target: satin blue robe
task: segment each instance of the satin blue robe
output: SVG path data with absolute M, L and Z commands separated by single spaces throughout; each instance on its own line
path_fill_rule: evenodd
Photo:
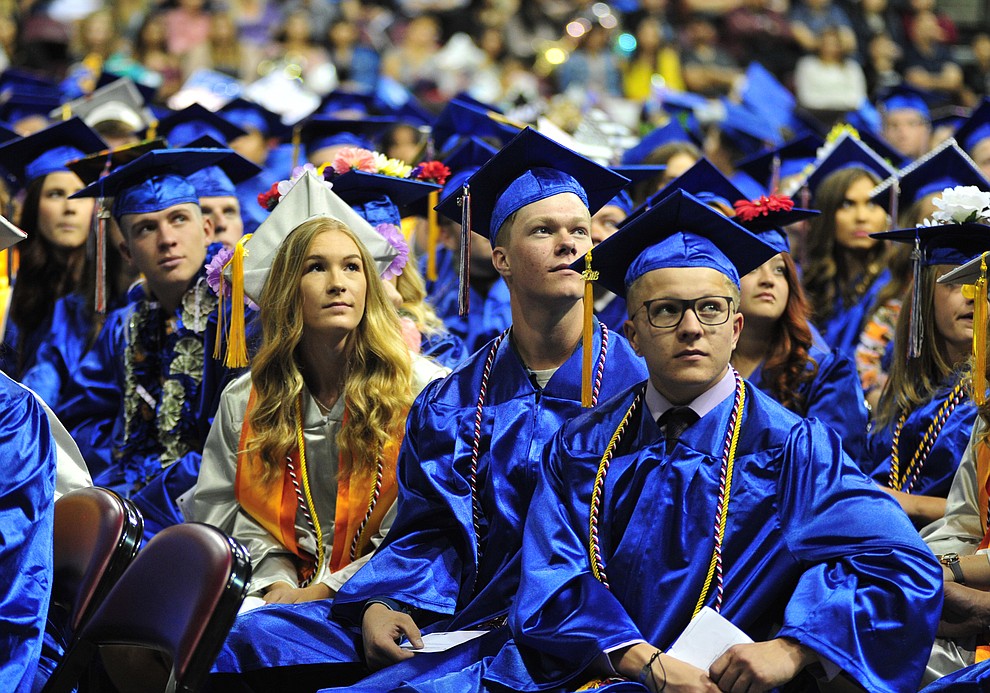
M 572 690 L 583 683 L 581 672 L 606 651 L 641 639 L 666 650 L 689 623 L 711 559 L 723 442 L 734 399 L 730 397 L 688 429 L 669 455 L 659 428 L 641 402 L 608 471 L 598 532 L 610 590 L 592 576 L 588 553 L 590 499 L 601 456 L 639 387 L 568 423 L 548 447 L 546 469 L 529 510 L 524 541 L 522 579 L 509 621 L 518 644 L 505 647 L 488 669 L 487 679 L 513 690 Z M 935 635 L 942 599 L 941 568 L 893 499 L 878 489 L 841 451 L 837 436 L 816 420 L 801 420 L 756 389 L 748 386 L 723 547 L 724 593 L 721 614 L 757 640 L 789 636 L 821 654 L 870 691 L 903 691 L 916 689 Z M 714 588 L 705 603 L 714 605 Z
M 89 344 L 93 327 L 93 317 L 88 310 L 86 299 L 77 293 L 60 298 L 55 304 L 50 329 L 34 352 L 34 362 L 24 373 L 21 382 L 35 392 L 53 409 L 57 409 L 60 403 L 62 390 L 85 353 Z
M 624 324 L 628 318 L 627 305 L 624 297 L 616 296 L 602 310 L 595 313 L 598 320 L 614 331 L 620 334 L 624 334 Z
M 955 408 L 943 426 L 922 466 L 921 471 L 911 490 L 912 494 L 946 498 L 961 457 L 969 442 L 978 409 L 969 397 L 965 397 Z M 926 431 L 930 426 L 940 407 L 948 397 L 955 381 L 938 390 L 930 401 L 912 412 L 905 421 L 900 435 L 899 456 L 902 473 L 917 450 Z M 874 466 L 870 473 L 874 480 L 883 486 L 888 486 L 892 462 L 891 454 L 894 423 L 870 434 L 869 446 L 870 458 Z
M 809 353 L 818 365 L 817 373 L 812 380 L 801 384 L 797 391 L 804 396 L 804 407 L 796 413 L 803 418 L 816 418 L 827 425 L 838 434 L 844 451 L 861 466 L 867 455 L 867 435 L 868 413 L 866 409 L 858 375 L 854 363 L 848 358 L 836 352 L 823 351 L 812 344 Z M 762 379 L 762 365 L 750 375 L 749 380 L 767 394 L 772 396 L 769 383 Z
M 53 559 L 52 554 L 56 456 L 47 417 L 35 397 L 5 375 L 0 375 L 0 518 L 0 631 L 0 690 L 11 693 L 25 693 L 32 690 L 41 650 L 52 586 Z
M 833 314 L 827 319 L 819 321 L 817 325 L 826 343 L 851 359 L 855 359 L 855 350 L 866 322 L 875 306 L 877 296 L 891 279 L 889 270 L 885 269 L 877 277 L 861 298 L 849 307 L 843 307 L 840 298 L 836 300 L 833 309 Z
M 478 493 L 484 513 L 480 560 L 475 537 L 468 474 L 478 391 L 488 349 L 476 353 L 443 380 L 431 382 L 418 397 L 408 415 L 406 434 L 398 461 L 398 515 L 385 541 L 366 566 L 347 582 L 334 599 L 294 605 L 261 607 L 238 618 L 214 666 L 214 672 L 248 671 L 255 668 L 362 661 L 359 628 L 366 601 L 384 597 L 421 611 L 414 616 L 419 626 L 442 630 L 466 628 L 505 615 L 518 587 L 522 526 L 540 470 L 541 450 L 556 430 L 580 412 L 581 347 L 560 367 L 542 391 L 534 387 L 508 337 L 501 344 L 493 362 L 482 419 L 478 466 Z M 623 338 L 611 331 L 599 402 L 645 376 L 645 365 Z M 416 665 L 402 663 L 386 669 L 396 676 Z M 599 354 L 601 331 L 595 329 L 594 354 Z
M 56 412 L 78 445 L 96 485 L 107 487 L 135 501 L 143 515 L 145 523 L 144 535 L 147 540 L 162 528 L 184 521 L 176 499 L 194 486 L 198 475 L 202 449 L 223 388 L 236 374 L 212 358 L 217 316 L 216 309 L 210 316 L 203 334 L 204 348 L 203 371 L 198 398 L 191 403 L 193 419 L 188 430 L 189 451 L 163 470 L 160 458 L 163 450 L 157 439 L 146 439 L 140 449 L 121 457 L 119 451 L 125 442 L 124 431 L 125 356 L 128 336 L 128 320 L 137 306 L 133 303 L 109 314 L 95 344 L 85 356 L 67 384 L 61 405 Z M 157 356 L 165 365 L 172 356 L 164 352 Z

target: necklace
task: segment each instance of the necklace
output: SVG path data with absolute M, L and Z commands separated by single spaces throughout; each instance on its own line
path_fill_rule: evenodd
M 900 435 L 908 416 L 908 412 L 902 412 L 897 422 L 893 435 L 891 454 L 891 469 L 888 484 L 891 489 L 910 493 L 921 472 L 923 466 L 929 455 L 942 428 L 958 404 L 962 401 L 964 394 L 964 384 L 961 379 L 952 389 L 946 399 L 940 406 L 935 416 L 924 433 L 915 451 L 903 472 L 900 471 Z
M 722 550 L 732 483 L 736 450 L 741 428 L 741 423 L 746 391 L 744 382 L 738 372 L 734 371 L 736 384 L 735 399 L 725 435 L 720 473 L 719 492 L 716 509 L 713 553 L 702 589 L 694 610 L 693 616 L 698 614 L 704 604 L 714 578 L 716 586 L 715 612 L 720 611 L 723 592 Z M 589 535 L 589 550 L 592 573 L 605 587 L 610 589 L 605 571 L 604 561 L 599 540 L 599 518 L 605 487 L 605 479 L 613 456 L 643 395 L 642 391 L 637 394 L 609 442 L 599 464 L 590 504 Z

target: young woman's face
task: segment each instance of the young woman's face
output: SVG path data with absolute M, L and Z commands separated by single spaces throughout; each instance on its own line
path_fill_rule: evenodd
M 970 351 L 973 335 L 973 300 L 963 297 L 960 284 L 942 284 L 936 283 L 933 296 L 935 325 L 937 333 L 945 340 L 948 350 L 947 359 L 955 362 L 966 357 Z M 940 265 L 936 268 L 936 276 L 943 275 L 955 267 L 948 265 Z
M 884 231 L 886 227 L 886 211 L 872 201 L 870 194 L 875 186 L 870 178 L 864 176 L 855 180 L 846 191 L 843 201 L 835 213 L 835 241 L 838 246 L 846 250 L 864 252 L 874 247 L 879 241 L 871 237 L 870 234 Z
M 304 330 L 338 338 L 353 331 L 361 322 L 365 311 L 367 288 L 366 270 L 359 250 L 354 240 L 344 232 L 335 229 L 322 232 L 314 238 L 307 253 L 300 282 Z
M 42 185 L 38 211 L 38 232 L 48 241 L 58 248 L 69 250 L 82 247 L 86 242 L 90 231 L 94 202 L 93 198 L 67 199 L 84 186 L 76 174 L 71 172 L 56 172 L 47 175 Z
M 756 269 L 740 278 L 741 291 L 740 310 L 748 321 L 755 319 L 763 319 L 775 321 L 781 318 L 785 311 L 789 297 L 789 287 L 787 281 L 787 269 L 782 255 L 778 254 Z

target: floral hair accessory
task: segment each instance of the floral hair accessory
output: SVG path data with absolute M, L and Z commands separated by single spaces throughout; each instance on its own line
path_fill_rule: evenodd
M 333 160 L 320 166 L 317 170 L 326 180 L 331 181 L 337 177 L 353 170 L 398 178 L 418 180 L 443 185 L 451 172 L 445 165 L 438 161 L 423 162 L 413 167 L 398 159 L 388 157 L 384 154 L 357 147 L 345 147 L 338 151 Z
M 760 216 L 767 216 L 772 212 L 791 211 L 794 207 L 794 202 L 789 196 L 772 194 L 768 196 L 762 196 L 754 200 L 739 200 L 734 203 L 734 208 L 738 219 L 744 222 L 748 222 Z
M 434 183 L 438 185 L 444 185 L 451 174 L 451 170 L 446 165 L 439 161 L 435 160 L 419 163 L 411 172 L 410 177 L 419 180 Z
M 215 295 L 229 299 L 232 295 L 232 284 L 223 279 L 223 271 L 231 261 L 234 255 L 234 248 L 223 247 L 213 257 L 206 266 L 206 282 Z M 256 311 L 260 309 L 249 297 L 245 296 L 245 305 L 250 309 Z
M 259 204 L 269 212 L 273 210 L 279 202 L 295 185 L 307 171 L 319 172 L 313 164 L 307 163 L 293 168 L 289 179 L 280 181 L 273 183 L 271 187 L 268 191 L 259 194 L 257 199 Z M 332 189 L 332 184 L 329 180 L 324 182 L 328 189 Z
M 923 225 L 930 226 L 971 223 L 990 224 L 990 194 L 974 186 L 957 186 L 944 190 L 939 197 L 934 198 L 932 202 L 937 209 L 929 218 L 924 220 Z
M 388 280 L 401 275 L 402 271 L 408 262 L 409 256 L 409 246 L 404 237 L 400 229 L 393 224 L 385 223 L 376 225 L 375 230 L 399 253 L 382 273 L 382 279 Z

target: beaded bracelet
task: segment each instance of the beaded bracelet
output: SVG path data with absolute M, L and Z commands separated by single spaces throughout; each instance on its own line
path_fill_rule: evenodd
M 660 650 L 656 650 L 647 663 L 643 666 L 639 676 L 639 682 L 645 686 L 648 676 L 652 681 L 655 693 L 660 693 L 665 689 L 667 681 L 666 672 L 660 657 L 662 653 Z M 663 683 L 658 686 L 653 669 L 654 661 L 660 665 L 663 676 Z

